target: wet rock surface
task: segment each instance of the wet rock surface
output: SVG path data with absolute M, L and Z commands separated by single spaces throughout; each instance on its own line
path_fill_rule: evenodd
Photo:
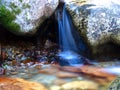
M 22 69 L 21 71 L 20 67 L 15 71 L 18 72 L 14 74 L 10 74 L 5 76 L 4 77 L 8 77 L 14 81 L 14 79 L 16 83 L 18 83 L 17 85 L 20 86 L 19 83 L 20 82 L 22 82 L 22 86 L 23 85 L 25 81 L 25 86 L 28 81 L 28 83 L 35 82 L 37 82 L 37 86 L 38 84 L 38 83 L 42 84 L 49 90 L 69 90 L 73 89 L 76 90 L 80 89 L 93 90 L 105 90 L 105 89 L 109 84 L 112 81 L 116 78 L 116 75 L 112 74 L 102 71 L 104 68 L 101 67 L 103 66 L 76 66 L 78 67 L 64 66 L 63 68 L 63 66 L 47 64 L 45 65 L 39 63 L 39 66 L 40 64 L 41 68 L 35 68 L 37 67 Z M 4 79 L 2 76 L 0 79 L 4 80 L 3 81 L 3 83 L 9 82 L 9 79 L 7 78 L 8 79 Z M 8 85 L 8 87 L 12 87 L 13 88 L 14 86 L 11 86 L 11 83 L 7 83 Z M 38 86 L 33 90 L 39 90 L 39 88 L 39 86 Z M 99 63 L 95 65 L 101 65 L 104 63 Z M 17 78 L 24 78 L 22 79 L 15 79 Z M 29 89 L 24 89 L 27 90 L 32 90 L 27 87 Z M 27 81 L 22 80 L 24 79 L 28 80 Z M 45 89 L 40 89 L 41 90 L 47 90 Z M 109 65 L 109 63 L 107 67 L 111 66 Z M 15 90 L 17 88 L 15 85 Z M 5 90 L 9 90 L 10 89 L 6 89 Z M 0 90 L 4 90 L 4 89 L 2 89 Z M 23 89 L 22 89 L 20 90 L 25 90 Z M 34 85 L 33 83 L 31 84 Z M 104 64 L 106 64 L 105 62 Z M 114 62 L 113 63 L 114 65 Z
M 17 89 L 18 87 L 22 90 L 25 86 L 25 90 L 31 90 L 31 87 L 28 87 L 28 84 L 26 85 L 27 82 L 36 82 L 49 90 L 75 90 L 84 89 L 88 90 L 92 89 L 97 90 L 105 90 L 105 89 L 109 84 L 112 81 L 116 78 L 118 74 L 114 74 L 104 71 L 104 68 L 108 68 L 111 66 L 118 66 L 120 65 L 119 60 L 110 61 L 104 60 L 100 62 L 90 62 L 93 64 L 85 64 L 74 66 L 60 66 L 58 62 L 57 54 L 59 51 L 59 50 L 55 48 L 51 49 L 44 49 L 38 50 L 33 46 L 26 49 L 25 47 L 13 47 L 9 46 L 5 47 L 6 46 L 2 47 L 2 51 L 3 59 L 2 57 L 4 63 L 0 66 L 1 67 L 0 69 L 0 79 L 1 79 L 6 80 L 0 83 L 1 88 L 3 88 L 3 90 L 10 90 L 7 88 L 11 87 L 14 90 L 14 88 Z M 5 81 L 7 80 L 11 79 L 17 83 L 17 86 L 12 85 L 11 83 L 7 83 L 7 86 L 1 86 L 8 81 Z M 32 90 L 39 90 L 39 88 L 39 86 L 35 86 L 36 88 Z M 22 59 L 21 54 L 26 58 L 24 59 Z M 20 55 L 20 58 L 18 59 L 15 57 L 18 56 Z M 20 78 L 21 79 L 16 79 L 16 78 Z M 45 89 L 40 89 L 40 90 L 44 90 Z M 24 83 L 21 84 L 21 81 L 22 82 Z M 24 87 L 21 87 L 21 85 L 23 86 Z M 5 72 L 3 73 L 1 73 L 1 72 Z M 3 79 L 6 78 L 8 79 Z M 28 81 L 23 81 L 26 80 Z

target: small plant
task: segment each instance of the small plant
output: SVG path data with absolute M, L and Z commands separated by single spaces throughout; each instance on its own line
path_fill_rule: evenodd
M 10 5 L 9 5 L 12 10 L 12 12 L 16 14 L 20 14 L 21 13 L 21 9 L 17 7 L 14 3 L 10 3 Z
M 23 7 L 22 8 L 24 9 L 32 7 L 28 4 L 23 4 Z
M 0 24 L 1 24 L 7 28 L 8 29 L 12 30 L 16 32 L 19 32 L 20 28 L 20 27 L 17 23 L 13 22 L 16 18 L 15 13 L 12 12 L 7 9 L 6 8 L 4 5 L 1 5 L 0 8 Z
M 18 0 L 21 2 L 22 2 L 22 0 Z
M 2 5 L 2 1 L 0 0 L 0 5 Z
M 21 9 L 17 8 L 12 10 L 16 15 L 17 15 L 21 13 Z
M 10 6 L 11 9 L 17 8 L 17 6 L 13 3 L 11 2 L 9 6 Z

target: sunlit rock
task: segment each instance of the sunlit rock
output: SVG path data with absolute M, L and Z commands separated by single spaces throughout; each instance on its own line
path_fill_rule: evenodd
M 99 45 L 104 44 L 110 42 L 117 43 L 115 44 L 120 44 L 120 8 L 120 2 L 117 0 L 84 0 L 64 0 L 67 4 L 67 9 L 69 12 L 72 18 L 74 24 L 77 28 L 79 31 L 81 35 L 88 44 L 88 45 L 92 46 L 92 50 L 93 49 Z
M 14 33 L 19 34 L 34 34 L 37 30 L 37 29 L 43 21 L 47 18 L 52 15 L 52 14 L 56 8 L 58 4 L 58 0 L 11 0 L 13 1 L 9 0 L 1 0 L 0 3 L 0 24 L 4 25 L 9 30 Z
M 0 78 L 0 90 L 47 90 L 43 85 L 35 82 L 32 82 L 17 78 L 16 79 L 8 78 Z
M 54 85 L 50 87 L 50 90 L 60 90 L 62 88 L 59 86 Z
M 63 85 L 62 84 L 62 88 L 66 90 L 72 90 L 70 89 L 74 90 L 78 90 L 76 89 L 80 90 L 78 89 L 89 90 L 98 90 L 98 84 L 90 81 L 74 81 L 72 82 L 67 83 Z

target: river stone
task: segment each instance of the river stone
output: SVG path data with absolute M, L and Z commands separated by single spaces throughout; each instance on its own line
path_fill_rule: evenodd
M 7 28 L 8 28 L 8 30 L 16 34 L 23 34 L 21 35 L 28 34 L 26 35 L 30 34 L 30 35 L 35 33 L 37 30 L 37 29 L 42 23 L 45 19 L 52 15 L 52 14 L 58 5 L 59 1 L 57 0 L 0 0 L 0 14 L 1 12 L 0 19 L 0 24 L 1 24 Z
M 90 81 L 72 81 L 74 82 L 70 82 L 65 84 L 61 86 L 62 88 L 62 90 L 98 90 L 98 84 Z
M 119 45 L 120 43 L 120 8 L 120 2 L 119 2 L 116 0 L 83 0 L 68 0 L 70 1 L 64 0 L 66 3 L 67 9 L 70 14 L 73 21 L 73 23 L 79 32 L 80 34 L 86 42 L 94 51 L 95 52 L 96 47 L 102 44 L 105 44 L 109 42 L 112 42 Z

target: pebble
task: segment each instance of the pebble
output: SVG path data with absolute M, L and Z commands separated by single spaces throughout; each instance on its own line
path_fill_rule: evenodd
M 15 71 L 16 72 L 10 72 L 10 74 L 15 75 L 19 73 Z

